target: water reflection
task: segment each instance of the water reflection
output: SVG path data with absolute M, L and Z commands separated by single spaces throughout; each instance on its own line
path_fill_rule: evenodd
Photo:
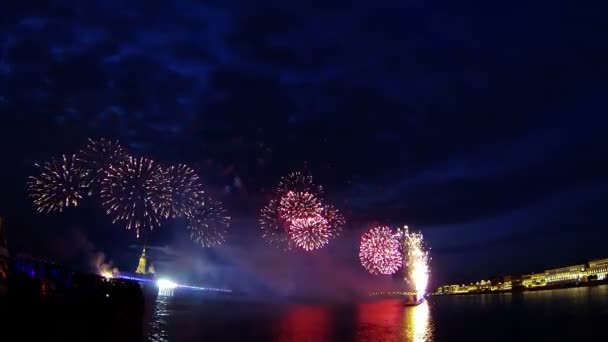
M 426 301 L 419 305 L 414 307 L 405 307 L 402 300 L 386 300 L 382 301 L 365 303 L 357 305 L 357 329 L 356 341 L 399 341 L 428 342 L 433 341 L 433 334 L 429 304 Z
M 154 309 L 153 315 L 148 328 L 148 340 L 155 342 L 165 342 L 169 341 L 168 326 L 168 319 L 170 314 L 170 310 L 168 310 L 168 306 L 170 297 L 162 296 L 157 296 Z
M 384 300 L 357 304 L 356 340 L 361 342 L 368 341 L 397 341 L 400 333 L 399 326 L 402 309 L 401 301 L 395 300 Z
M 298 305 L 294 305 L 289 307 L 285 315 L 281 320 L 278 335 L 278 341 L 283 342 L 289 342 L 312 341 L 317 342 L 330 341 L 330 313 L 328 309 L 324 307 Z
M 406 307 L 404 315 L 404 329 L 403 333 L 405 341 L 422 342 L 432 341 L 432 326 L 430 323 L 430 311 L 428 302 L 426 301 L 419 305 L 414 307 Z
M 354 306 L 306 305 L 271 306 L 247 303 L 232 303 L 227 308 L 224 303 L 182 304 L 182 309 L 175 308 L 171 297 L 158 296 L 154 304 L 147 331 L 147 340 L 155 342 L 179 341 L 194 336 L 207 340 L 244 340 L 242 336 L 248 336 L 253 340 L 271 340 L 280 342 L 369 341 L 397 341 L 430 342 L 434 340 L 434 326 L 429 303 L 425 302 L 415 307 L 405 307 L 403 300 L 388 300 L 360 303 Z M 177 317 L 175 309 L 180 313 Z M 168 327 L 170 321 L 173 328 Z
M 408 341 L 421 342 L 446 341 L 549 340 L 570 340 L 574 341 L 601 340 L 602 332 L 599 328 L 608 317 L 608 286 L 535 292 L 516 294 L 495 294 L 484 296 L 440 296 L 414 307 L 405 307 L 402 300 L 386 300 L 354 304 L 332 305 L 297 305 L 269 304 L 233 301 L 187 300 L 178 301 L 179 297 L 158 297 L 147 312 L 151 319 L 147 325 L 147 341 L 278 341 L 282 342 L 307 341 L 317 342 L 330 341 Z M 571 329 L 554 329 L 563 326 Z

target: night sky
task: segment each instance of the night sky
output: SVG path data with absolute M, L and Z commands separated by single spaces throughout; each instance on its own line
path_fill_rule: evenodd
M 432 249 L 432 284 L 467 281 L 503 274 L 533 271 L 608 255 L 606 222 L 608 186 L 606 147 L 608 72 L 606 4 L 588 8 L 551 1 L 504 2 L 500 5 L 485 1 L 213 1 L 10 1 L 0 11 L 0 214 L 5 218 L 11 252 L 49 258 L 78 269 L 90 255 L 102 252 L 120 269 L 134 270 L 139 251 L 134 233 L 112 224 L 93 198 L 60 215 L 37 215 L 26 193 L 26 177 L 35 173 L 34 163 L 65 153 L 76 152 L 89 137 L 117 138 L 136 155 L 147 156 L 166 164 L 184 162 L 197 169 L 209 192 L 224 202 L 234 221 L 227 245 L 207 251 L 189 242 L 183 221 L 170 221 L 150 235 L 151 253 L 160 270 L 191 281 L 246 284 L 277 289 L 315 277 L 321 286 L 342 292 L 354 283 L 381 287 L 396 279 L 375 279 L 358 265 L 358 236 L 373 223 L 406 224 L 422 231 Z M 260 237 L 256 216 L 281 176 L 293 170 L 308 170 L 327 190 L 327 199 L 341 209 L 348 219 L 346 234 L 319 252 L 286 254 L 268 247 Z

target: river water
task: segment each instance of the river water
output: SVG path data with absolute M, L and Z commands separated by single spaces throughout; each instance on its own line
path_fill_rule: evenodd
M 497 294 L 431 297 L 427 302 L 415 307 L 404 307 L 399 300 L 383 300 L 345 305 L 264 304 L 256 303 L 207 301 L 203 299 L 182 301 L 177 297 L 158 297 L 153 306 L 153 314 L 148 325 L 147 338 L 151 341 L 274 341 L 282 342 L 303 341 L 317 342 L 330 341 L 545 341 L 583 341 L 589 339 L 601 341 L 608 340 L 605 324 L 608 320 L 608 285 L 603 286 L 510 294 Z

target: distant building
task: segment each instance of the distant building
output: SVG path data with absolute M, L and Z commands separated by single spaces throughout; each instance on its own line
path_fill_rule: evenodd
M 437 292 L 441 294 L 450 294 L 459 293 L 460 287 L 460 285 L 447 285 L 440 287 Z
M 570 284 L 579 282 L 584 281 L 585 271 L 585 264 L 576 264 L 578 265 L 573 265 L 559 268 L 551 269 L 545 271 L 546 275 L 546 281 L 547 285 L 562 284 Z
M 547 273 L 545 272 L 541 272 L 539 273 L 535 273 L 527 275 L 522 278 L 522 285 L 527 288 L 534 287 L 542 286 L 546 286 L 547 284 Z
M 510 277 L 511 285 L 511 289 L 514 290 L 521 290 L 523 287 L 524 289 L 523 281 L 529 278 L 523 275 L 513 275 L 511 276 Z
M 508 275 L 503 277 L 503 281 L 501 285 L 500 283 L 500 289 L 504 291 L 507 290 L 511 290 L 512 288 L 512 276 L 510 275 Z
M 585 273 L 589 280 L 603 280 L 607 278 L 608 270 L 608 258 L 599 259 L 593 260 L 588 262 L 588 267 Z
M 579 264 L 546 270 L 542 272 L 520 275 L 509 275 L 501 277 L 494 277 L 489 280 L 483 280 L 473 283 L 458 285 L 445 285 L 438 288 L 436 293 L 441 294 L 477 293 L 501 291 L 523 291 L 530 289 L 555 286 L 558 287 L 576 285 L 587 282 L 599 281 L 608 282 L 608 258 L 597 259 L 592 260 L 585 264 Z
M 476 283 L 478 291 L 490 291 L 491 289 L 491 281 L 489 280 L 481 280 L 477 285 Z

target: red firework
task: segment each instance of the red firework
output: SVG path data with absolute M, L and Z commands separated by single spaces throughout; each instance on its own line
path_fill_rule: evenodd
M 289 250 L 296 246 L 308 251 L 319 249 L 340 234 L 345 223 L 344 216 L 335 208 L 322 202 L 319 198 L 322 194 L 323 188 L 314 184 L 311 176 L 300 172 L 294 172 L 282 178 L 274 193 L 276 197 L 261 210 L 259 221 L 262 235 L 269 244 L 281 247 L 285 250 Z
M 315 215 L 310 217 L 294 219 L 291 222 L 288 229 L 289 236 L 295 245 L 307 251 L 315 250 L 320 248 L 327 244 L 331 238 L 331 228 L 328 224 L 327 219 L 320 215 Z
M 362 236 L 361 240 L 359 256 L 362 265 L 366 270 L 372 274 L 382 274 L 387 275 L 394 274 L 402 265 L 402 256 L 400 250 L 400 242 L 398 236 L 388 227 L 384 226 L 380 226 L 371 229 Z
M 280 199 L 279 206 L 279 212 L 285 221 L 290 222 L 294 220 L 307 218 L 322 214 L 323 208 L 320 202 L 313 194 L 306 192 L 299 192 L 289 191 Z

